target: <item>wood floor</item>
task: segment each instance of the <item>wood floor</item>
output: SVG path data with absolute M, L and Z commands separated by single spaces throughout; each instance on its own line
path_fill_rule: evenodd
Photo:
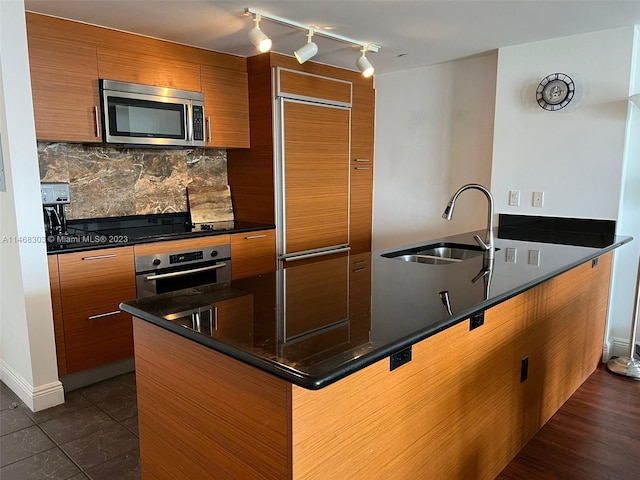
M 602 364 L 501 473 L 496 480 L 533 480 L 537 479 L 562 480 L 640 480 L 640 381 L 612 374 Z

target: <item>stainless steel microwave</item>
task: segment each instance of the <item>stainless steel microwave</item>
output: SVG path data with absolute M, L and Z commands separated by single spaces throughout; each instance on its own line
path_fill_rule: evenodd
M 204 97 L 201 92 L 197 92 L 100 79 L 99 83 L 102 118 L 102 127 L 103 141 L 108 144 L 140 146 L 193 147 L 205 146 L 204 123 Z

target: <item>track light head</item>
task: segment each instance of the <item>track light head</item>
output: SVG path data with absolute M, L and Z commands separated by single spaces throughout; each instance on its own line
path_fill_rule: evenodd
M 311 39 L 314 31 L 310 30 L 307 36 L 308 40 L 306 44 L 302 47 L 295 51 L 294 50 L 294 55 L 300 64 L 305 62 L 310 59 L 317 54 L 318 50 L 317 46 Z
M 366 79 L 372 76 L 374 72 L 374 67 L 366 57 L 365 54 L 367 50 L 367 47 L 363 47 L 362 51 L 361 49 L 362 55 L 356 60 L 356 65 L 359 70 Z
M 255 15 L 254 20 L 256 24 L 249 32 L 248 35 L 250 40 L 254 45 L 261 53 L 267 52 L 271 49 L 272 45 L 272 41 L 264 32 L 260 30 L 259 24 L 261 19 L 261 15 Z

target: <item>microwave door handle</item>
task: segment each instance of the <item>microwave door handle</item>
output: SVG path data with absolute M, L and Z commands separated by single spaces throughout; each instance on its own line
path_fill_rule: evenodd
M 185 118 L 187 134 L 187 141 L 193 141 L 193 112 L 192 105 L 193 104 L 189 103 L 185 105 L 186 109 L 186 113 Z

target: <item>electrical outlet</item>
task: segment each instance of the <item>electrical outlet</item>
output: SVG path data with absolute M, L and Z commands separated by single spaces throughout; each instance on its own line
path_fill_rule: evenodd
M 509 193 L 509 205 L 512 206 L 519 206 L 520 204 L 520 191 L 518 190 L 511 190 Z
M 544 196 L 544 192 L 533 192 L 532 202 L 532 206 L 535 207 L 543 207 Z
M 540 251 L 538 250 L 529 250 L 528 255 L 528 264 L 530 265 L 539 266 L 540 264 Z
M 506 253 L 505 260 L 507 263 L 516 263 L 517 259 L 517 248 L 511 247 L 507 247 L 506 249 Z

